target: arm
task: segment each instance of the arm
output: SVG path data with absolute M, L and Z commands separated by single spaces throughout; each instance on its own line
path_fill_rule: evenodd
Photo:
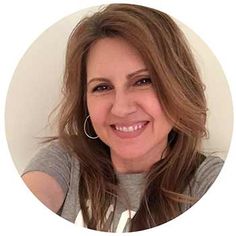
M 54 212 L 58 213 L 63 203 L 70 185 L 71 171 L 71 158 L 69 154 L 62 147 L 59 142 L 55 141 L 45 147 L 41 148 L 34 156 L 28 164 L 22 174 L 22 178 L 25 183 L 35 196 L 45 205 Z
M 34 195 L 45 205 L 51 210 L 56 213 L 58 212 L 62 205 L 65 197 L 65 194 L 62 189 L 58 183 L 54 178 L 47 174 L 43 172 L 39 171 L 30 171 L 32 172 L 28 172 L 22 176 L 22 178 L 25 183 Z

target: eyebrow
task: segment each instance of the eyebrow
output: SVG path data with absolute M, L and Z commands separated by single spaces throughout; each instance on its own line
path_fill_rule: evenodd
M 142 68 L 144 69 L 140 69 L 127 75 L 127 78 L 130 79 L 138 74 L 142 72 L 146 72 L 148 71 L 147 68 Z M 98 81 L 105 81 L 109 82 L 109 79 L 102 77 L 94 77 L 96 78 L 92 78 L 87 84 L 88 85 L 93 82 Z

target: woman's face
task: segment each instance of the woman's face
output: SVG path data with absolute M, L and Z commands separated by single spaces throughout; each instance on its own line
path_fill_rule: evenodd
M 129 44 L 124 39 L 118 38 L 106 38 L 98 40 L 90 49 L 87 60 L 87 104 L 90 117 L 94 128 L 100 139 L 110 147 L 112 160 L 115 167 L 121 171 L 142 171 L 148 168 L 154 163 L 160 159 L 160 156 L 167 144 L 167 137 L 172 127 L 162 110 L 156 95 L 147 69 L 144 62 L 136 49 Z

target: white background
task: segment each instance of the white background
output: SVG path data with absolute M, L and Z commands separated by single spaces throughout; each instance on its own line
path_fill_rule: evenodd
M 84 229 L 77 230 L 72 224 L 53 214 L 37 200 L 33 197 L 21 180 L 13 163 L 6 143 L 4 117 L 6 95 L 11 78 L 18 63 L 28 48 L 43 31 L 62 18 L 79 10 L 94 5 L 109 3 L 114 1 L 93 1 L 63 0 L 59 1 L 49 0 L 34 1 L 26 0 L 17 1 L 10 0 L 0 3 L 0 109 L 0 141 L 1 145 L 0 160 L 0 235 L 53 235 L 78 235 L 92 232 Z M 178 19 L 187 25 L 204 40 L 215 54 L 222 66 L 230 86 L 234 104 L 236 103 L 235 68 L 236 39 L 235 34 L 235 24 L 236 20 L 234 2 L 229 0 L 221 1 L 200 0 L 196 1 L 172 0 L 165 0 L 147 1 L 125 1 L 136 4 L 142 4 L 162 10 Z M 149 231 L 159 235 L 235 235 L 235 218 L 236 206 L 235 181 L 236 177 L 234 169 L 236 165 L 235 156 L 235 145 L 232 144 L 225 164 L 216 182 L 204 197 L 191 209 L 176 219 Z M 235 144 L 235 131 L 231 142 Z M 100 234 L 96 231 L 95 235 Z

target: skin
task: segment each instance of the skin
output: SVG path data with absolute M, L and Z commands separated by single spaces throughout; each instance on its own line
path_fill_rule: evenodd
M 51 210 L 54 212 L 58 212 L 63 203 L 65 196 L 65 195 L 62 189 L 55 179 L 49 175 L 43 172 L 37 171 L 30 171 L 32 172 L 28 172 L 22 176 L 23 181 L 24 181 L 27 186 L 36 197 L 46 206 Z
M 168 134 L 172 128 L 172 124 L 167 119 L 161 108 L 160 104 L 154 90 L 145 64 L 137 50 L 123 39 L 118 38 L 107 38 L 101 39 L 94 43 L 90 49 L 87 59 L 87 104 L 90 117 L 93 126 L 100 139 L 110 147 L 112 161 L 115 169 L 121 173 L 137 173 L 146 171 L 155 163 L 160 160 L 162 154 L 167 144 L 167 140 Z M 134 132 L 126 132 L 116 131 L 114 127 L 125 129 L 137 126 L 138 123 L 145 126 Z

